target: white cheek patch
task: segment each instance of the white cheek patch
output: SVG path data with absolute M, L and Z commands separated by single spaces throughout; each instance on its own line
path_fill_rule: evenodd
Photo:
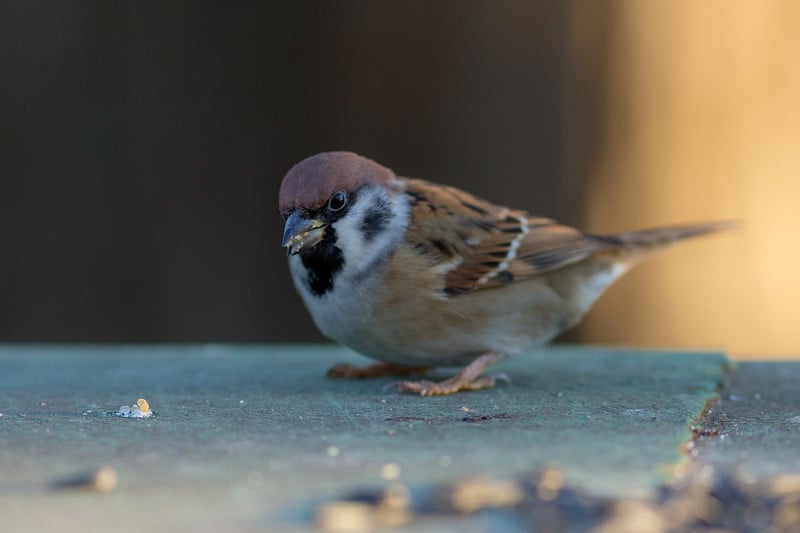
M 376 186 L 365 186 L 359 193 L 345 216 L 332 225 L 337 235 L 337 246 L 342 250 L 345 260 L 343 274 L 347 277 L 361 277 L 378 261 L 386 257 L 398 242 L 402 239 L 408 225 L 409 205 L 403 194 L 395 194 Z M 384 220 L 374 220 L 383 212 Z M 382 211 L 376 211 L 376 206 L 383 206 Z

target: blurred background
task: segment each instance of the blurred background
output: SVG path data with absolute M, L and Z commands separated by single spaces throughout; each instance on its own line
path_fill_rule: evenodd
M 745 229 L 683 244 L 632 271 L 603 297 L 582 326 L 565 337 L 568 341 L 718 348 L 746 357 L 784 357 L 800 355 L 800 277 L 794 271 L 800 259 L 800 31 L 800 3 L 792 1 L 620 2 L 441 1 L 427 2 L 362 1 L 190 3 L 94 2 L 72 3 L 28 0 L 0 7 L 2 90 L 0 104 L 0 341 L 184 342 L 321 341 L 291 284 L 280 245 L 281 221 L 276 208 L 279 182 L 292 163 L 322 150 L 349 149 L 371 157 L 403 175 L 433 179 L 465 188 L 498 203 L 526 209 L 599 233 L 684 221 L 742 219 Z

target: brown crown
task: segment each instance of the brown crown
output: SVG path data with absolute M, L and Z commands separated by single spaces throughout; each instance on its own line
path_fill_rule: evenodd
M 372 183 L 387 185 L 394 177 L 394 173 L 389 169 L 371 160 L 351 152 L 325 152 L 306 158 L 292 167 L 282 181 L 279 194 L 279 210 L 283 212 L 301 208 L 313 211 L 322 207 L 336 191 L 353 192 L 365 184 Z

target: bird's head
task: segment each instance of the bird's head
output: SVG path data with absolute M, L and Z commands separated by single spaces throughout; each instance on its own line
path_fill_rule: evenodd
M 352 224 L 347 224 L 349 231 L 362 232 L 360 236 L 366 240 L 388 222 L 389 206 L 380 198 L 394 188 L 395 177 L 392 171 L 369 159 L 350 152 L 326 152 L 309 157 L 292 167 L 282 181 L 279 194 L 279 208 L 285 222 L 282 244 L 289 256 L 310 252 L 326 238 L 335 237 L 334 225 L 350 218 Z

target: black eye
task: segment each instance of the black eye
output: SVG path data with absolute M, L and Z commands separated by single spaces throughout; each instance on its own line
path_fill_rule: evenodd
M 340 191 L 332 195 L 328 201 L 327 206 L 329 210 L 334 212 L 339 211 L 344 208 L 347 202 L 347 197 L 345 193 Z

